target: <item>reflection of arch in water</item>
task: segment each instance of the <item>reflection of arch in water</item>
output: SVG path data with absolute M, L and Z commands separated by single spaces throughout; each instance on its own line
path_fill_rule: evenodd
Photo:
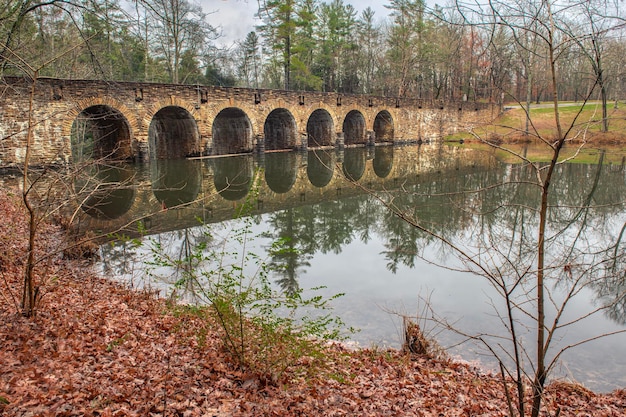
M 187 157 L 197 152 L 200 137 L 198 128 L 195 120 L 191 114 L 185 109 L 177 106 L 167 106 L 158 111 L 154 116 L 148 128 L 150 159 L 174 159 Z
M 279 108 L 272 111 L 268 116 L 264 124 L 265 150 L 293 149 L 296 148 L 297 140 L 297 128 L 295 119 L 289 110 L 283 108 Z
M 103 158 L 114 159 L 128 159 L 133 156 L 131 145 L 131 134 L 129 124 L 121 112 L 107 105 L 94 105 L 83 110 L 74 121 L 71 128 L 71 144 L 72 158 L 74 162 Z
M 164 207 L 171 208 L 192 202 L 197 198 L 201 188 L 201 167 L 199 161 L 182 159 L 175 159 L 173 160 L 153 160 L 150 164 L 150 174 L 153 194 Z
M 332 117 L 328 111 L 324 109 L 316 109 L 310 116 L 307 122 L 307 127 L 308 147 L 333 146 L 335 141 L 334 134 L 334 123 Z
M 393 142 L 394 138 L 394 130 L 393 119 L 391 115 L 388 111 L 384 110 L 378 113 L 374 121 L 373 128 L 375 135 L 376 142 Z
M 253 151 L 253 133 L 252 124 L 249 118 L 244 111 L 238 108 L 231 107 L 220 111 L 213 121 L 212 133 L 213 141 L 213 153 L 217 155 L 244 153 Z
M 394 148 L 393 146 L 380 146 L 376 147 L 373 162 L 373 168 L 376 175 L 380 178 L 385 178 L 389 175 L 391 171 L 393 166 Z
M 213 159 L 214 183 L 216 189 L 223 198 L 230 201 L 236 201 L 245 197 L 251 188 L 254 170 L 253 167 L 253 159 L 251 155 L 244 155 L 240 156 L 233 156 Z
M 364 116 L 358 110 L 352 110 L 346 115 L 343 124 L 344 141 L 345 145 L 358 144 L 364 144 L 366 141 L 366 124 Z
M 318 188 L 322 188 L 329 184 L 333 176 L 335 160 L 334 153 L 323 151 L 309 151 L 307 157 L 307 175 L 311 184 Z
M 359 147 L 361 148 L 346 148 L 344 153 L 343 170 L 344 175 L 350 180 L 356 181 L 360 179 L 363 175 L 365 171 L 366 159 L 366 148 Z
M 276 193 L 280 194 L 288 192 L 292 188 L 295 183 L 297 174 L 297 155 L 291 151 L 287 153 L 269 153 L 265 155 L 265 180 L 269 188 Z
M 94 218 L 112 220 L 120 217 L 130 210 L 135 198 L 135 190 L 133 186 L 133 170 L 122 167 L 95 165 L 89 169 L 89 176 L 85 179 L 77 179 L 74 184 L 77 191 L 83 202 L 81 206 L 82 210 L 90 216 Z

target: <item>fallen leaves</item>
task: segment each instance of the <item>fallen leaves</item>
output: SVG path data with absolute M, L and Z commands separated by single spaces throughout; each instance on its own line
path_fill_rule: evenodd
M 17 314 L 10 294 L 18 294 L 21 272 L 19 265 L 23 217 L 14 206 L 19 202 L 0 196 L 0 207 L 6 220 L 0 226 L 0 241 L 9 241 L 16 250 L 2 256 L 0 287 L 5 295 L 0 300 L 0 415 L 8 416 L 212 416 L 505 416 L 507 408 L 501 383 L 497 376 L 482 374 L 464 364 L 407 356 L 398 351 L 348 350 L 342 345 L 329 345 L 326 352 L 331 378 L 285 374 L 275 385 L 266 385 L 254 375 L 242 373 L 233 366 L 224 353 L 215 327 L 197 317 L 173 314 L 165 301 L 154 298 L 153 294 L 133 291 L 93 274 L 81 262 L 56 259 L 56 281 L 45 280 L 46 296 L 35 319 L 26 319 Z M 546 415 L 560 409 L 562 415 L 622 416 L 626 414 L 626 391 L 622 390 L 606 395 L 597 394 L 573 384 L 553 383 L 546 391 Z M 305 364 L 312 359 L 303 357 L 300 363 Z M 201 332 L 204 336 L 201 344 L 197 336 Z M 46 234 L 53 240 L 57 232 Z

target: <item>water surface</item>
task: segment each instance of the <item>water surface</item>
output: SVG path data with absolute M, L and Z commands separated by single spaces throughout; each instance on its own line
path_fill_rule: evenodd
M 271 279 L 284 291 L 324 286 L 326 295 L 345 293 L 334 305 L 336 313 L 349 325 L 362 330 L 350 338 L 364 346 L 401 346 L 401 315 L 417 316 L 424 329 L 453 355 L 494 369 L 494 358 L 478 343 L 457 344 L 465 338 L 426 319 L 434 315 L 468 335 L 480 335 L 492 341 L 503 334 L 503 299 L 480 270 L 458 256 L 441 238 L 457 246 L 491 273 L 499 273 L 507 284 L 522 276 L 515 298 L 523 303 L 525 293 L 534 294 L 533 274 L 526 270 L 534 265 L 538 194 L 531 169 L 526 165 L 500 161 L 492 154 L 438 144 L 402 147 L 350 148 L 340 152 L 283 153 L 190 161 L 155 161 L 148 166 L 115 168 L 115 176 L 126 191 L 99 194 L 81 221 L 82 227 L 98 230 L 121 228 L 127 237 L 143 236 L 148 245 L 138 248 L 128 242 L 102 245 L 102 272 L 139 285 L 157 286 L 169 294 L 181 271 L 150 267 L 153 256 L 149 246 L 157 242 L 171 258 L 185 259 L 199 244 L 222 244 L 225 240 L 235 253 L 243 251 L 231 236 L 247 226 L 255 238 L 245 249 L 260 255 L 266 262 L 281 268 Z M 625 266 L 623 236 L 626 223 L 626 172 L 621 164 L 609 164 L 606 153 L 597 150 L 595 163 L 571 163 L 559 166 L 554 184 L 549 221 L 548 289 L 557 306 L 575 278 L 583 277 L 590 282 L 569 302 L 561 323 L 580 318 L 597 309 L 597 313 L 559 331 L 555 336 L 558 349 L 598 335 L 626 330 Z M 554 374 L 576 380 L 593 389 L 605 391 L 626 386 L 625 334 L 620 334 L 575 347 L 563 355 Z M 273 258 L 265 252 L 272 241 L 286 238 L 294 251 Z M 531 327 L 521 333 L 532 354 L 533 323 L 518 311 L 516 319 Z M 425 233 L 392 213 L 384 204 L 393 204 L 414 222 L 432 233 Z M 146 268 L 163 281 L 146 283 Z M 234 219 L 247 201 L 249 217 Z M 177 294 L 192 300 L 194 295 L 178 287 Z M 259 262 L 245 267 L 253 275 Z M 101 175 L 111 181 L 110 171 Z

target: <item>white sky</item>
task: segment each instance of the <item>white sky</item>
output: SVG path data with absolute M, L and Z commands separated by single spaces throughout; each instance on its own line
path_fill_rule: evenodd
M 254 30 L 254 26 L 261 23 L 254 17 L 258 10 L 258 0 L 197 0 L 202 7 L 205 13 L 209 14 L 207 19 L 210 24 L 215 27 L 220 27 L 223 35 L 218 41 L 219 44 L 229 45 L 238 40 L 243 40 L 248 33 Z M 387 16 L 388 10 L 383 5 L 388 4 L 388 0 L 344 0 L 344 4 L 350 4 L 354 6 L 357 11 L 358 15 L 367 7 L 371 7 L 375 12 L 374 16 L 376 20 L 380 20 Z

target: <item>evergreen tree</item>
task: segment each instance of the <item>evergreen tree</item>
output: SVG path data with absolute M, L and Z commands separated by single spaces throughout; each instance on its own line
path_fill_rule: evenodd
M 256 33 L 252 31 L 248 33 L 248 34 L 243 42 L 239 42 L 238 49 L 239 61 L 237 71 L 240 78 L 243 82 L 244 86 L 248 87 L 259 88 L 259 77 L 261 61 L 260 54 L 260 41 Z
M 334 0 L 330 3 L 321 5 L 319 40 L 320 55 L 318 57 L 315 71 L 324 81 L 324 91 L 351 91 L 351 84 L 355 83 L 353 76 L 355 67 L 348 64 L 352 52 L 357 48 L 353 35 L 356 30 L 356 12 L 353 6 L 344 4 L 342 0 Z
M 297 0 L 268 0 L 259 8 L 258 15 L 264 23 L 258 27 L 265 41 L 266 46 L 278 54 L 272 56 L 274 63 L 280 65 L 283 69 L 283 88 L 287 90 L 291 89 L 291 71 L 293 51 L 292 43 L 296 31 L 297 15 Z

